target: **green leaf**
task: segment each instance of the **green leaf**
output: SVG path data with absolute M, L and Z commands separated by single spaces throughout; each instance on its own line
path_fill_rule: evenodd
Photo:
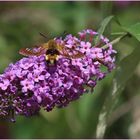
M 123 27 L 124 30 L 128 32 L 139 41 L 140 41 L 140 23 L 138 23 L 129 27 Z
M 104 32 L 107 26 L 114 16 L 111 15 L 111 16 L 105 18 L 102 22 L 98 31 L 99 34 L 98 35 L 95 39 L 95 43 L 96 45 L 99 41 L 100 34 L 101 36 Z
M 99 117 L 96 133 L 96 137 L 99 138 L 103 138 L 106 128 L 108 124 L 109 119 L 111 116 L 112 111 L 116 105 L 118 98 L 125 86 L 130 77 L 132 76 L 136 68 L 140 61 L 140 47 L 138 46 L 137 46 L 130 55 L 129 55 L 122 60 L 118 66 L 115 73 L 114 79 L 111 86 L 111 91 L 106 100 L 103 106 L 100 114 Z M 140 29 L 139 25 L 140 25 L 140 24 L 136 24 L 137 25 L 134 25 L 129 28 L 125 28 L 125 30 L 129 32 L 129 33 L 140 41 L 140 35 L 139 37 Z M 118 40 L 120 40 L 119 37 Z

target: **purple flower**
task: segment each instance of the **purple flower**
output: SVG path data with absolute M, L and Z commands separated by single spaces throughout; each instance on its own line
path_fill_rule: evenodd
M 87 91 L 91 89 L 92 92 L 99 80 L 103 79 L 115 66 L 114 61 L 115 63 L 115 57 L 116 51 L 112 47 L 108 39 L 101 35 L 100 39 L 101 45 L 94 45 L 93 39 L 98 33 L 90 29 L 81 31 L 79 34 L 80 36 L 79 38 L 71 35 L 71 34 L 66 36 L 65 39 L 59 38 L 60 39 L 55 39 L 57 43 L 65 44 L 66 49 L 68 48 L 69 55 L 76 52 L 77 50 L 84 54 L 84 57 L 73 59 L 67 58 L 63 55 L 59 55 L 59 58 L 56 65 L 48 66 L 45 59 L 45 55 L 37 56 L 39 57 L 34 56 L 22 59 L 18 61 L 14 64 L 10 64 L 9 66 L 0 77 L 0 101 L 1 99 L 0 108 L 0 116 L 7 116 L 9 111 L 16 115 L 21 115 L 30 116 L 38 113 L 41 108 L 43 108 L 47 111 L 51 111 L 55 107 L 63 107 L 68 105 L 72 101 L 76 100 Z M 101 69 L 103 65 L 107 68 L 106 71 L 102 72 Z M 106 44 L 106 48 L 101 47 Z M 10 117 L 14 120 L 14 115 Z
M 81 41 L 80 46 L 81 47 L 80 51 L 83 53 L 87 54 L 87 55 L 91 53 L 91 44 L 92 43 L 88 42 Z
M 33 78 L 35 82 L 39 82 L 40 80 L 44 80 L 45 78 L 43 74 L 42 76 L 39 70 L 34 70 L 33 74 L 31 76 L 32 80 Z
M 32 59 L 27 60 L 29 59 L 28 58 L 24 58 L 20 61 L 20 65 L 19 63 L 20 68 L 24 68 L 22 69 L 26 70 L 31 67 L 33 66 L 33 65 L 32 61 L 33 63 Z
M 0 86 L 1 90 L 4 90 L 5 91 L 8 87 L 10 85 L 10 81 L 8 79 L 4 79 L 0 82 Z
M 93 58 L 103 58 L 103 52 L 101 51 L 104 51 L 100 48 L 95 48 L 92 53 L 93 53 Z
M 33 90 L 34 86 L 34 82 L 32 80 L 26 79 L 20 82 L 22 87 L 22 92 L 27 92 L 29 90 Z

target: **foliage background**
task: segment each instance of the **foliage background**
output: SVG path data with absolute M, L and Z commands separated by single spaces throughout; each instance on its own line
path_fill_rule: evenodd
M 115 70 L 107 76 L 104 80 L 99 82 L 93 93 L 84 95 L 77 101 L 71 103 L 68 107 L 61 109 L 55 109 L 51 112 L 47 113 L 42 110 L 39 115 L 31 118 L 19 117 L 17 118 L 17 122 L 13 124 L 2 119 L 0 121 L 0 138 L 140 138 L 140 113 L 139 109 L 140 79 L 140 66 L 138 63 L 140 59 L 139 54 L 136 49 L 140 47 L 140 38 L 139 34 L 134 33 L 140 33 L 140 24 L 131 28 L 127 28 L 139 22 L 140 22 L 140 2 L 125 1 L 111 2 L 72 2 L 65 2 L 0 2 L 0 72 L 2 73 L 9 63 L 15 62 L 23 57 L 17 53 L 20 48 L 32 46 L 36 44 L 39 44 L 45 41 L 39 34 L 39 32 L 45 33 L 50 38 L 61 34 L 65 30 L 76 35 L 77 32 L 87 28 L 91 28 L 95 30 L 99 29 L 101 23 L 105 17 L 112 15 L 120 22 L 120 26 L 114 19 L 108 24 L 104 34 L 112 40 L 120 36 L 115 32 L 133 31 L 132 36 L 123 38 L 121 41 L 114 45 L 115 48 L 118 52 L 116 65 L 122 67 L 122 72 Z M 112 87 L 114 76 L 119 77 L 117 82 L 120 84 L 121 89 L 117 90 L 118 95 L 112 98 L 110 93 L 113 92 Z M 103 112 L 105 112 L 109 118 L 106 125 L 102 125 L 106 122 Z M 132 37 L 133 35 L 137 35 L 137 37 Z

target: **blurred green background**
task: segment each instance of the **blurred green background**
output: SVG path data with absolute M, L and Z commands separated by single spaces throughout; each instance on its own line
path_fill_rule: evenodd
M 76 33 L 84 29 L 89 28 L 96 30 L 101 26 L 99 26 L 106 16 L 113 15 L 118 19 L 122 26 L 130 26 L 140 21 L 140 2 L 121 1 L 115 2 L 91 2 L 78 2 L 74 1 L 72 2 L 68 1 L 66 2 L 0 2 L 0 73 L 11 63 L 13 63 L 22 58 L 22 56 L 18 54 L 20 48 L 32 46 L 43 43 L 45 39 L 39 35 L 40 32 L 45 34 L 50 38 L 60 35 L 65 30 L 69 33 L 76 35 Z M 99 82 L 95 89 L 93 94 L 85 94 L 78 100 L 69 104 L 67 108 L 57 109 L 57 108 L 50 112 L 41 111 L 39 115 L 30 118 L 18 117 L 16 123 L 11 123 L 1 119 L 0 122 L 0 138 L 73 138 L 98 138 L 97 133 L 104 129 L 99 130 L 101 120 L 102 123 L 102 116 L 101 112 L 106 99 L 108 98 L 115 71 L 111 72 L 105 79 Z M 103 138 L 140 138 L 140 116 L 138 95 L 140 94 L 140 65 L 137 65 L 132 75 L 123 86 L 123 89 L 115 99 L 116 105 L 111 114 L 109 114 L 109 125 L 107 125 Z M 118 51 L 116 64 L 117 64 L 126 57 L 139 45 L 140 46 L 139 42 L 132 37 L 126 37 L 113 46 Z M 104 34 L 112 40 L 119 36 L 115 34 L 115 32 L 123 32 L 122 28 L 113 20 L 108 26 Z

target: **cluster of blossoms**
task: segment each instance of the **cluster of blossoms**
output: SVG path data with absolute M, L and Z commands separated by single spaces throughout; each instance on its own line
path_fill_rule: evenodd
M 45 55 L 35 56 L 24 58 L 20 60 L 14 64 L 10 64 L 6 69 L 3 74 L 0 75 L 0 116 L 10 116 L 14 122 L 14 115 L 21 115 L 30 116 L 38 113 L 41 108 L 43 108 L 47 111 L 51 111 L 55 107 L 63 107 L 67 105 L 72 101 L 77 99 L 83 94 L 94 88 L 97 83 L 97 81 L 103 79 L 109 71 L 110 72 L 114 67 L 114 62 L 115 60 L 114 55 L 116 51 L 112 49 L 112 44 L 110 44 L 108 39 L 101 35 L 98 44 L 94 44 L 94 38 L 99 34 L 90 29 L 79 32 L 79 37 L 71 36 L 71 34 L 66 36 L 65 39 L 60 38 L 55 40 L 59 43 L 65 43 L 65 48 L 70 48 L 74 51 L 78 51 L 85 55 L 83 57 L 72 59 L 61 56 L 57 62 L 57 65 L 53 66 L 49 66 L 46 64 Z

